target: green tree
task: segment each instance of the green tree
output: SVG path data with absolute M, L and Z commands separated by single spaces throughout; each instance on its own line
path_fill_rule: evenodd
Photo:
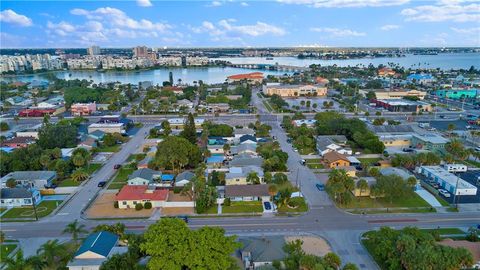
M 125 225 L 122 223 L 116 223 L 111 225 L 109 224 L 105 224 L 97 225 L 93 230 L 93 232 L 107 231 L 115 234 L 119 236 L 119 238 L 123 240 L 127 238 L 127 236 L 125 232 Z
M 0 122 L 0 131 L 6 131 L 10 129 L 10 128 L 7 122 Z
M 347 204 L 352 200 L 351 195 L 352 196 L 351 192 L 355 186 L 353 179 L 349 176 L 347 174 L 345 170 L 340 170 L 334 169 L 329 173 L 329 178 L 326 185 L 327 192 L 333 195 L 335 201 L 341 204 Z
M 35 268 L 33 264 L 33 260 L 35 260 L 33 257 L 25 258 L 24 259 L 23 252 L 21 249 L 14 255 L 16 256 L 10 257 L 6 256 L 6 257 L 4 261 L 6 270 L 31 270 L 42 269 L 40 268 Z
M 110 147 L 116 145 L 117 141 L 115 137 L 111 133 L 107 133 L 107 135 L 106 133 L 103 139 L 103 144 L 108 147 Z
M 249 173 L 246 178 L 247 183 L 254 184 L 260 184 L 260 178 L 258 177 L 258 173 L 253 171 Z
M 362 196 L 362 193 L 366 191 L 369 187 L 368 182 L 364 179 L 363 178 L 361 179 L 357 182 L 356 186 L 359 190 L 360 192 L 360 196 Z
M 79 168 L 81 169 L 76 169 L 70 176 L 73 181 L 77 182 L 81 182 L 87 180 L 89 178 L 89 174 L 83 169 Z
M 380 176 L 380 172 L 378 168 L 377 167 L 374 167 L 370 168 L 370 169 L 368 173 L 371 175 L 369 176 L 376 177 Z
M 63 233 L 67 233 L 72 235 L 72 239 L 76 244 L 78 241 L 79 234 L 85 233 L 89 232 L 85 230 L 85 225 L 81 224 L 79 224 L 77 219 L 74 220 L 74 221 L 66 225 L 65 230 L 64 228 Z
M 191 143 L 186 139 L 181 137 L 173 136 L 169 136 L 159 143 L 157 147 L 157 151 L 155 159 L 155 163 L 160 167 L 166 168 L 168 167 L 172 169 L 176 172 L 186 167 L 186 166 L 195 167 L 201 160 L 201 153 L 199 147 Z
M 323 257 L 323 258 L 327 265 L 332 268 L 334 269 L 338 269 L 339 268 L 341 264 L 341 260 L 339 256 L 337 254 L 330 252 Z
M 239 247 L 235 236 L 225 236 L 222 228 L 203 227 L 199 230 L 193 231 L 188 228 L 185 222 L 179 219 L 163 219 L 150 226 L 144 234 L 145 242 L 140 245 L 141 250 L 151 257 L 147 265 L 148 269 L 217 269 L 221 270 L 230 268 L 234 262 L 230 258 L 231 254 Z
M 196 144 L 197 138 L 195 123 L 194 117 L 192 113 L 189 113 L 189 114 L 186 121 L 184 125 L 184 128 L 180 134 L 180 136 L 181 136 L 186 139 L 193 144 Z
M 39 138 L 37 142 L 40 147 L 44 149 L 63 148 L 71 148 L 76 146 L 77 138 L 77 127 L 69 123 L 67 124 L 59 123 L 57 124 L 46 124 L 41 127 L 39 131 Z
M 172 131 L 170 124 L 167 120 L 165 120 L 161 123 L 161 127 L 163 131 L 163 133 L 162 131 L 164 137 L 166 137 L 170 135 Z
M 84 166 L 86 162 L 84 157 L 80 155 L 74 155 L 72 158 L 72 162 L 77 168 L 80 167 Z
M 410 188 L 414 188 L 417 184 L 417 179 L 413 176 L 409 177 L 407 180 L 407 184 Z
M 37 255 L 44 261 L 49 269 L 55 269 L 61 263 L 68 261 L 68 254 L 64 245 L 60 244 L 58 239 L 53 240 L 49 240 L 45 243 L 41 245 L 37 251 Z
M 0 244 L 2 244 L 5 240 L 6 236 L 5 238 L 5 233 L 2 231 L 0 231 Z

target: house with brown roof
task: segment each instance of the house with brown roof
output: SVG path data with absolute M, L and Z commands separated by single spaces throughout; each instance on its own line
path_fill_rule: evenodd
M 1 146 L 5 147 L 18 148 L 24 148 L 31 144 L 35 143 L 35 138 L 33 137 L 15 137 L 4 141 L 1 145 Z
M 270 195 L 268 191 L 268 184 L 261 184 L 259 185 L 229 185 L 225 186 L 225 198 L 229 198 L 232 201 L 270 201 Z
M 350 162 L 346 156 L 337 152 L 333 151 L 331 152 L 325 153 L 323 157 L 324 161 L 328 167 L 329 168 L 346 167 L 350 166 Z

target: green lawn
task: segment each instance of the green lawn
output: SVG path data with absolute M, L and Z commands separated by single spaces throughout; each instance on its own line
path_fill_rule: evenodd
M 227 206 L 223 205 L 222 208 L 222 213 L 246 213 L 259 212 L 263 212 L 263 209 L 262 202 L 258 201 L 253 201 L 251 202 L 231 202 L 231 206 Z
M 85 167 L 85 171 L 90 175 L 94 173 L 96 171 L 102 167 L 102 164 L 93 163 L 91 164 L 90 165 Z
M 319 163 L 323 160 L 319 158 L 316 159 L 307 159 L 304 161 L 308 164 L 312 164 Z
M 35 219 L 35 215 L 33 209 L 33 207 L 20 207 L 18 208 L 13 208 L 9 210 L 2 217 L 2 219 L 17 218 L 28 218 Z M 38 218 L 41 218 L 46 216 L 50 214 L 62 201 L 43 201 L 38 205 L 37 206 L 36 205 Z M 6 220 L 1 220 L 4 221 Z
M 128 157 L 127 162 L 136 161 L 138 160 L 139 161 L 143 160 L 146 156 L 146 154 L 145 153 L 141 153 L 139 154 L 132 154 Z
M 98 151 L 101 152 L 118 152 L 120 150 L 121 146 L 120 144 L 115 144 L 117 145 L 109 146 L 105 146 L 103 145 L 98 148 Z
M 339 207 L 346 208 L 384 208 L 407 207 L 430 207 L 430 205 L 418 195 L 412 191 L 410 195 L 404 198 L 393 200 L 391 203 L 389 199 L 381 198 L 377 198 L 376 201 L 374 199 L 367 197 L 354 197 L 353 202 L 347 205 L 342 205 Z
M 57 186 L 62 187 L 67 187 L 78 186 L 82 183 L 81 182 L 77 182 L 72 180 L 73 179 L 69 179 L 71 178 L 63 180 L 57 184 L 59 185 Z
M 383 159 L 381 158 L 358 158 L 358 159 L 362 164 L 366 164 L 369 165 L 374 164 Z
M 421 229 L 421 231 L 430 232 L 434 232 L 438 231 L 440 235 L 464 235 L 465 233 L 464 231 L 458 228 L 441 228 L 439 229 Z
M 263 100 L 262 101 L 262 102 L 267 110 L 270 112 L 274 110 L 273 109 L 267 101 Z
M 17 244 L 3 244 L 1 245 L 0 246 L 0 262 L 6 261 L 5 260 L 10 253 L 16 248 Z
M 134 170 L 135 169 L 131 168 L 121 167 L 118 172 L 115 176 L 114 180 L 112 181 L 108 187 L 108 189 L 120 189 L 125 185 L 127 184 L 128 176 L 134 172 Z
M 297 202 L 299 206 L 296 208 L 290 208 L 286 206 L 279 207 L 278 210 L 279 213 L 296 212 L 304 212 L 308 211 L 308 207 L 303 197 L 296 197 L 291 199 L 291 202 Z
M 2 213 L 8 208 L 0 208 L 0 213 Z
M 319 164 L 307 163 L 306 166 L 310 169 L 323 169 L 325 168 L 323 164 L 317 163 Z

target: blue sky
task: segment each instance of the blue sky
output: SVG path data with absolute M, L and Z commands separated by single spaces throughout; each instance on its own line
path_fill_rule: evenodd
M 250 46 L 254 47 L 271 46 L 343 46 L 347 47 L 396 46 L 404 47 L 411 46 L 480 46 L 480 1 L 462 0 L 417 1 L 411 0 L 290 0 L 268 1 L 157 1 L 153 0 L 121 1 L 2 1 L 0 16 L 0 48 L 31 47 L 85 47 L 96 44 L 102 47 L 127 47 L 139 45 L 158 47 L 221 47 Z

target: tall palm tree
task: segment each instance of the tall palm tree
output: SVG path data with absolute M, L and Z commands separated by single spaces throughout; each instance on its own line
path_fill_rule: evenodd
M 73 222 L 69 223 L 63 231 L 63 233 L 68 233 L 72 235 L 72 238 L 75 243 L 77 243 L 78 238 L 79 234 L 83 233 L 87 233 L 88 232 L 84 229 L 85 227 L 85 225 L 81 224 L 79 224 L 77 219 L 76 218 Z
M 11 258 L 7 256 L 4 261 L 6 268 L 4 269 L 9 270 L 33 270 L 33 268 L 28 259 L 25 259 L 23 255 L 23 251 L 20 249 L 16 254 L 15 256 Z
M 360 196 L 362 196 L 362 193 L 367 190 L 369 186 L 367 181 L 365 179 L 361 179 L 357 182 L 356 186 L 359 190 L 360 192 Z
M 77 167 L 83 167 L 81 166 L 85 165 L 85 160 L 83 156 L 79 154 L 72 156 L 72 163 Z
M 40 247 L 37 251 L 37 255 L 45 262 L 49 269 L 50 268 L 55 268 L 58 264 L 58 262 L 62 261 L 66 256 L 66 250 L 64 246 L 65 245 L 60 244 L 58 239 L 54 239 L 56 240 L 50 240 L 45 243 L 42 245 Z

